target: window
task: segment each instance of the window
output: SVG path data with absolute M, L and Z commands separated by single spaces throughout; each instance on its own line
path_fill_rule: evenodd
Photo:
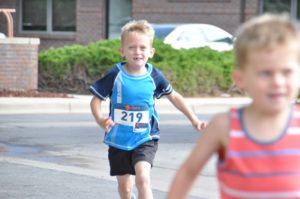
M 108 3 L 109 3 L 108 20 L 108 38 L 119 38 L 120 36 L 121 29 L 125 24 L 131 20 L 131 14 L 132 4 L 132 0 L 109 0 Z
M 53 31 L 75 31 L 76 23 L 75 19 L 76 13 L 76 9 L 75 0 L 52 0 L 53 2 L 53 18 L 52 23 Z
M 291 9 L 291 2 L 286 0 L 265 0 L 263 6 L 264 13 L 265 12 L 280 13 L 287 12 L 289 13 Z
M 297 7 L 297 19 L 300 20 L 300 2 L 297 1 L 296 4 L 298 4 L 294 6 Z
M 76 32 L 76 0 L 21 0 L 21 31 L 57 32 Z
M 289 13 L 291 16 L 292 17 L 296 19 L 300 19 L 300 2 L 297 1 L 299 0 L 260 0 L 259 3 L 259 13 L 264 13 L 268 12 L 273 13 Z
M 222 3 L 227 3 L 231 1 L 232 0 L 169 0 L 169 2 L 174 2 L 189 3 L 196 3 L 194 2 L 199 3 L 217 3 L 215 2 Z
M 23 5 L 22 20 L 23 18 L 22 29 L 25 30 L 42 31 L 46 31 L 47 29 L 47 13 L 46 0 L 23 0 Z
M 204 28 L 203 27 L 202 31 L 205 36 L 207 40 L 207 41 L 212 42 L 226 42 L 230 44 L 232 43 L 232 36 L 228 33 L 222 29 L 212 26 L 208 26 Z

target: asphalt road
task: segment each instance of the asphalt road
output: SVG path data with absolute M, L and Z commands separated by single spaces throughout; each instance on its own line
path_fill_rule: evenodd
M 41 198 L 45 199 L 56 198 L 88 199 L 93 198 L 109 199 L 118 198 L 115 179 L 109 176 L 109 171 L 107 159 L 107 146 L 102 143 L 103 139 L 103 132 L 96 124 L 90 114 L 19 114 L 15 115 L 0 115 L 0 198 L 17 199 L 30 198 Z M 161 139 L 155 162 L 155 166 L 152 171 L 152 185 L 155 199 L 165 198 L 169 185 L 177 169 L 185 158 L 193 146 L 195 142 L 200 136 L 191 126 L 189 122 L 184 116 L 176 114 L 164 114 L 160 116 L 161 118 Z M 212 158 L 201 174 L 200 178 L 191 193 L 191 199 L 218 198 L 218 194 L 214 168 L 215 158 Z M 202 119 L 208 119 L 212 115 L 198 115 Z

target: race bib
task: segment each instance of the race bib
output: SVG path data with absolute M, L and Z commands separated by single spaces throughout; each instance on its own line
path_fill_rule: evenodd
M 148 128 L 149 120 L 149 110 L 147 106 L 145 105 L 119 105 L 119 104 L 115 106 L 114 111 L 114 122 L 117 123 L 128 126 L 132 126 L 134 132 L 143 132 Z

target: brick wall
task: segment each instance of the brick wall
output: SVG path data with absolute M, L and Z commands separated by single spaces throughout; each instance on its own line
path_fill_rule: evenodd
M 0 39 L 0 89 L 15 90 L 37 90 L 38 86 L 38 53 L 39 39 L 35 38 L 10 38 L 8 39 Z
M 77 0 L 77 22 L 76 41 L 79 43 L 85 44 L 99 40 L 104 39 L 105 39 L 106 21 L 106 7 L 105 0 Z
M 132 10 L 133 18 L 136 19 L 146 19 L 152 23 L 205 23 L 214 25 L 218 26 L 231 33 L 234 33 L 236 29 L 241 23 L 241 0 L 215 1 L 210 2 L 208 1 L 192 1 L 178 0 L 174 1 L 166 0 L 133 0 Z M 252 0 L 250 1 L 246 1 L 245 14 L 245 18 L 248 18 L 257 15 L 257 1 Z
M 218 26 L 226 30 L 231 33 L 234 33 L 236 29 L 241 23 L 241 0 L 208 1 L 208 0 L 201 1 L 172 0 L 132 0 L 132 18 L 137 19 L 146 19 L 152 23 L 206 23 Z M 30 33 L 20 32 L 19 27 L 19 18 L 20 10 L 18 0 L 0 0 L 0 8 L 15 8 L 17 12 L 13 14 L 14 22 L 14 32 L 16 37 L 37 37 L 41 39 L 40 50 L 44 50 L 50 47 L 60 47 L 77 43 L 86 44 L 99 40 L 105 39 L 106 27 L 106 0 L 76 0 L 76 24 L 77 30 L 73 35 L 47 33 Z M 257 14 L 258 0 L 246 0 L 244 11 L 245 15 L 244 19 L 246 20 Z M 6 32 L 6 23 L 3 16 L 0 13 L 0 32 Z

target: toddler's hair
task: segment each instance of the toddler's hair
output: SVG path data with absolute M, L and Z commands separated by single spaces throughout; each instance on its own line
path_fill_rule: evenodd
M 122 43 L 124 40 L 124 36 L 125 38 L 126 34 L 133 32 L 139 32 L 145 34 L 149 37 L 150 41 L 151 45 L 152 44 L 154 39 L 154 35 L 155 33 L 153 28 L 149 22 L 145 20 L 132 20 L 123 26 L 121 30 L 121 37 Z
M 270 49 L 289 44 L 297 42 L 299 50 L 300 40 L 300 36 L 299 27 L 296 22 L 291 19 L 287 14 L 266 14 L 255 17 L 246 22 L 238 29 L 234 46 L 236 63 L 238 67 L 243 67 L 247 60 L 247 56 L 249 51 L 253 50 L 266 49 Z

